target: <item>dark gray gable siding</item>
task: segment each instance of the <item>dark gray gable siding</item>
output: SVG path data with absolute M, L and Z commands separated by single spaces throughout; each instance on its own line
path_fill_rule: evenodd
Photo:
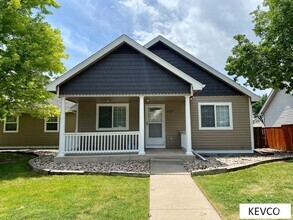
M 151 51 L 171 64 L 192 77 L 201 83 L 207 86 L 197 95 L 199 96 L 228 96 L 243 95 L 243 94 L 218 78 L 188 59 L 184 57 L 174 50 L 170 48 L 163 43 L 159 42 L 149 48 L 150 52 Z
M 109 54 L 105 57 L 89 67 L 68 81 L 61 85 L 59 91 L 60 95 L 92 95 L 127 94 L 190 94 L 190 84 L 186 82 L 158 64 L 148 58 L 128 45 L 124 44 L 114 51 Z

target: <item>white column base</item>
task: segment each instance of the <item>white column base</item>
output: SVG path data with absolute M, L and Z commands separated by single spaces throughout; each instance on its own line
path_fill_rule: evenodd
M 58 153 L 57 157 L 64 157 L 65 155 L 61 153 Z
M 145 152 L 143 151 L 141 152 L 139 152 L 138 155 L 145 155 Z
M 188 151 L 187 150 L 185 154 L 188 156 L 192 156 L 194 154 L 192 152 Z

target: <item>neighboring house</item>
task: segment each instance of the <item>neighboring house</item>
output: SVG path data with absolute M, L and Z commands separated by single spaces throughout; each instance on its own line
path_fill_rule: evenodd
M 270 94 L 261 110 L 259 114 L 262 115 L 265 127 L 279 127 L 283 125 L 293 124 L 293 95 L 291 94 L 287 94 L 283 91 L 273 90 Z
M 85 153 L 120 153 L 133 152 L 143 156 L 149 148 L 176 149 L 183 148 L 187 155 L 192 155 L 192 149 L 197 152 L 214 153 L 236 153 L 253 152 L 253 140 L 251 103 L 258 101 L 259 97 L 167 40 L 160 35 L 144 46 L 139 44 L 127 36 L 122 35 L 99 51 L 82 62 L 54 81 L 47 87 L 48 91 L 56 93 L 62 100 L 61 108 L 59 158 L 69 155 Z M 77 133 L 68 133 L 64 130 L 65 100 L 77 103 Z
M 40 119 L 31 117 L 29 114 L 23 114 L 16 117 L 7 117 L 4 121 L 0 122 L 0 149 L 9 148 L 9 149 L 14 148 L 24 147 L 35 148 L 44 148 L 42 147 L 58 148 L 59 142 L 59 118 L 56 117 L 47 119 Z M 75 120 L 76 114 L 70 109 L 75 104 L 68 101 L 66 103 L 66 132 L 75 132 L 76 123 Z M 60 107 L 61 99 L 56 98 L 50 103 Z

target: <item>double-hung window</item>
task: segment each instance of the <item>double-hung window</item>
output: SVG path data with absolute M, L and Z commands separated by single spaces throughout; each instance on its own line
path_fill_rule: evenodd
M 199 129 L 204 130 L 208 130 L 212 129 L 216 130 L 233 129 L 232 112 L 232 104 L 230 103 L 199 103 Z
M 2 130 L 6 133 L 16 133 L 18 132 L 19 122 L 19 116 L 9 116 L 5 118 L 4 123 L 4 130 Z
M 129 126 L 129 105 L 127 104 L 97 104 L 97 130 L 128 130 Z
M 57 117 L 51 117 L 46 119 L 45 120 L 45 132 L 58 132 L 59 130 L 59 118 Z

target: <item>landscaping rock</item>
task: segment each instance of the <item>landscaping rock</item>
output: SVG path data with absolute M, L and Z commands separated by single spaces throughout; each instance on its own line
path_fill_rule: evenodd
M 74 163 L 76 162 L 64 163 L 54 163 L 54 155 L 43 155 L 38 157 L 31 160 L 30 165 L 35 168 L 42 169 L 47 169 L 53 171 L 59 171 L 63 170 L 70 171 L 82 171 L 86 174 L 100 173 L 105 174 L 112 172 L 129 173 L 137 173 L 139 174 L 150 173 L 150 165 L 148 161 L 131 161 L 115 163 L 109 162 L 80 162 Z

